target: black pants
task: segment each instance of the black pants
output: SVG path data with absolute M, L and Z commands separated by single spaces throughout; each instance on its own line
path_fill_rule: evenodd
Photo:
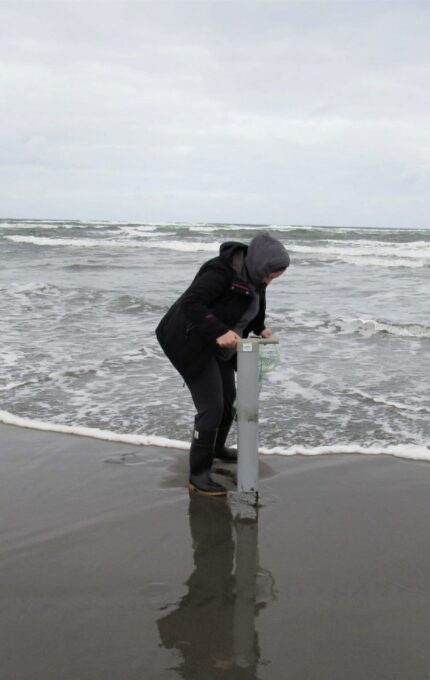
M 197 413 L 195 417 L 195 429 L 199 431 L 213 430 L 224 424 L 230 424 L 233 417 L 233 407 L 236 397 L 235 372 L 229 361 L 222 361 L 213 357 L 202 372 L 195 378 L 187 382 Z

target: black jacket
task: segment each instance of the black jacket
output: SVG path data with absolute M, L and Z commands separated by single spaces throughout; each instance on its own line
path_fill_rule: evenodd
M 190 379 L 201 371 L 217 350 L 216 338 L 233 329 L 242 317 L 250 304 L 253 297 L 249 282 L 233 264 L 242 256 L 242 262 L 247 251 L 247 245 L 237 242 L 229 242 L 221 246 L 220 255 L 203 264 L 190 286 L 168 311 L 161 320 L 156 330 L 157 338 L 166 355 L 185 380 Z M 265 312 L 265 284 L 259 288 L 259 311 L 243 332 L 246 338 L 251 331 L 259 335 L 264 328 Z M 236 355 L 233 359 L 235 365 Z

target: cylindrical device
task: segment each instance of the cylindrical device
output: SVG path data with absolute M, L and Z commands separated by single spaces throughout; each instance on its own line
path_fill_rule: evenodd
M 238 493 L 251 492 L 258 493 L 258 348 L 259 339 L 243 339 L 238 341 L 237 408 L 238 438 Z
M 239 494 L 246 494 L 253 503 L 258 503 L 258 449 L 259 445 L 258 424 L 258 399 L 259 395 L 258 374 L 258 356 L 260 344 L 278 344 L 276 339 L 247 338 L 238 340 L 237 349 L 238 370 L 237 375 L 237 412 L 238 434 L 238 465 L 237 490 Z

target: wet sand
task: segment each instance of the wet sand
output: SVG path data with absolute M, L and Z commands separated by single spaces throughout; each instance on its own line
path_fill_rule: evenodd
M 261 464 L 262 506 L 257 523 L 234 518 L 225 500 L 190 497 L 186 489 L 187 457 L 183 451 L 121 445 L 78 437 L 0 426 L 0 506 L 1 680 L 140 680 L 165 679 L 358 680 L 417 680 L 430 677 L 430 465 L 385 457 L 339 456 L 312 458 L 265 457 Z

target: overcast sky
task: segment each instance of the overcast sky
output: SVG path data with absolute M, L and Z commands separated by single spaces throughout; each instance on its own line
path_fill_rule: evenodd
M 399 0 L 250 1 L 105 1 L 0 2 L 0 217 L 102 219 L 144 221 L 210 221 L 276 224 L 308 224 L 430 227 L 430 1 Z

